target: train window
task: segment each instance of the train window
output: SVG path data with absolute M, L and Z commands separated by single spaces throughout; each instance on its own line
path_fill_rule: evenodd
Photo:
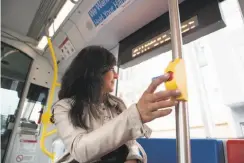
M 210 137 L 225 138 L 238 137 L 236 130 L 240 128 L 238 122 L 238 126 L 235 126 L 232 114 L 234 114 L 231 107 L 232 104 L 241 103 L 243 104 L 244 90 L 244 60 L 243 56 L 244 46 L 244 26 L 238 1 L 236 0 L 227 0 L 220 3 L 220 7 L 227 26 L 220 30 L 198 39 L 190 43 L 186 44 L 183 48 L 186 65 L 188 83 L 189 103 L 188 105 L 189 109 L 190 133 L 192 138 Z M 152 80 L 152 78 L 163 74 L 165 68 L 171 60 L 171 51 L 168 51 L 132 67 L 119 70 L 118 94 L 117 95 L 123 99 L 128 106 L 138 101 L 140 96 Z M 174 113 L 166 117 L 159 119 L 147 124 L 153 129 L 152 137 L 175 137 L 175 119 Z M 164 86 L 160 86 L 159 90 L 164 89 Z
M 21 117 L 22 121 L 35 123 L 36 124 L 38 124 L 39 117 L 42 110 L 43 106 L 41 103 L 41 102 L 36 101 L 26 100 L 24 106 L 24 112 L 23 110 L 22 115 Z
M 143 92 L 151 82 L 152 78 L 157 76 L 162 75 L 164 70 L 172 59 L 171 51 L 169 51 L 140 64 L 128 69 L 121 69 L 120 72 L 119 85 L 118 96 L 122 98 L 128 106 L 135 102 L 139 99 Z M 198 90 L 197 81 L 193 75 L 195 72 L 191 70 L 195 65 L 192 64 L 190 56 L 191 54 L 184 56 L 186 57 L 188 77 L 189 97 L 191 99 L 189 102 L 190 115 L 191 135 L 195 137 L 205 137 L 204 128 L 198 126 L 203 126 L 203 122 L 201 116 L 201 108 L 198 104 L 201 102 L 198 96 Z M 175 128 L 174 113 L 166 117 L 155 120 L 147 124 L 154 130 L 152 137 L 175 137 Z M 164 90 L 164 85 L 162 85 L 155 91 Z M 187 49 L 189 49 L 185 48 L 185 53 Z

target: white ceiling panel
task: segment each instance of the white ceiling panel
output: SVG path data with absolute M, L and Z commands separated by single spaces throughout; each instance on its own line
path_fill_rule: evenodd
M 1 15 L 2 20 L 1 25 L 7 28 L 25 36 L 27 33 L 32 22 L 36 12 L 38 8 L 41 1 L 42 0 L 2 0 L 1 3 Z

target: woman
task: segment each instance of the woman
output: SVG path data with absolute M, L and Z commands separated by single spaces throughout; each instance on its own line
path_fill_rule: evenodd
M 54 105 L 53 110 L 54 120 L 60 137 L 64 143 L 68 152 L 57 162 L 62 162 L 69 163 L 73 162 L 86 163 L 99 162 L 103 163 L 107 162 L 120 163 L 134 163 L 142 161 L 135 139 L 145 136 L 149 138 L 151 131 L 144 123 L 152 121 L 154 119 L 165 116 L 171 113 L 171 109 L 160 110 L 158 109 L 174 106 L 176 103 L 175 98 L 180 95 L 179 91 L 163 91 L 155 93 L 156 87 L 170 78 L 168 74 L 160 77 L 152 82 L 141 97 L 137 104 L 132 105 L 127 109 L 123 101 L 116 97 L 108 94 L 114 90 L 114 83 L 118 76 L 113 68 L 116 64 L 116 58 L 107 50 L 98 46 L 91 46 L 83 49 L 73 61 L 63 76 L 61 89 L 59 93 L 59 101 Z

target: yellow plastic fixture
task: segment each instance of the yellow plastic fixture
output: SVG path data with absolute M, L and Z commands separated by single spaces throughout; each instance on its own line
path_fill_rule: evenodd
M 188 99 L 186 75 L 185 67 L 185 63 L 183 59 L 180 59 L 178 58 L 173 61 L 169 63 L 168 67 L 165 69 L 165 73 L 169 73 L 170 74 L 170 78 L 165 84 L 166 89 L 169 90 L 175 90 L 177 89 L 181 91 L 181 96 L 177 98 L 177 100 L 182 101 L 187 101 Z
M 40 147 L 43 152 L 50 158 L 51 158 L 52 162 L 54 161 L 55 153 L 49 152 L 45 146 L 45 139 L 49 136 L 56 133 L 58 131 L 55 129 L 51 131 L 48 131 L 47 129 L 49 125 L 51 125 L 50 119 L 52 114 L 51 113 L 51 108 L 53 101 L 55 90 L 56 87 L 60 86 L 60 83 L 57 83 L 58 75 L 58 67 L 56 57 L 50 37 L 47 37 L 48 43 L 48 44 L 50 51 L 52 59 L 53 65 L 53 72 L 54 70 L 53 77 L 52 85 L 51 87 L 48 99 L 47 108 L 46 112 L 44 113 L 43 113 L 41 121 L 43 126 L 42 131 L 41 137 L 40 140 Z

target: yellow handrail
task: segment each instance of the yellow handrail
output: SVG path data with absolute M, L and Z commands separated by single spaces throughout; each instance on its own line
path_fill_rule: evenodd
M 57 129 L 55 129 L 53 130 L 48 132 L 43 136 L 47 137 L 53 134 L 57 133 Z
M 51 131 L 47 131 L 48 126 L 51 124 L 50 119 L 52 114 L 51 112 L 51 108 L 53 101 L 55 90 L 56 87 L 61 85 L 59 84 L 61 83 L 57 83 L 58 75 L 58 67 L 56 58 L 52 43 L 50 37 L 47 37 L 48 43 L 48 44 L 50 51 L 52 59 L 53 65 L 53 71 L 54 71 L 53 75 L 53 79 L 51 87 L 49 96 L 48 98 L 47 109 L 45 113 L 43 113 L 42 117 L 42 121 L 43 127 L 40 142 L 40 147 L 41 149 L 44 153 L 45 154 L 52 159 L 53 162 L 55 155 L 55 154 L 48 151 L 45 146 L 45 139 L 49 136 L 56 133 L 58 131 L 55 129 Z

